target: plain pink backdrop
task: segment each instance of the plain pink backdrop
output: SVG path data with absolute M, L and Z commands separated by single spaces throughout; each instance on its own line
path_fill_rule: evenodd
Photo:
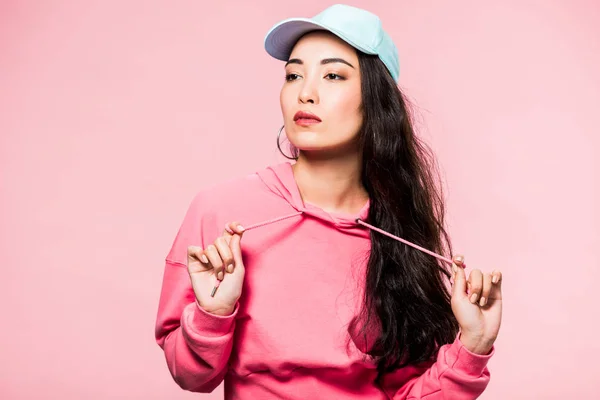
M 282 63 L 268 57 L 263 48 L 263 37 L 274 22 L 293 16 L 312 16 L 332 3 L 321 1 L 228 1 L 205 3 L 198 1 L 4 1 L 0 2 L 0 321 L 0 397 L 4 399 L 147 399 L 222 398 L 221 387 L 212 395 L 194 395 L 180 390 L 170 376 L 153 332 L 165 256 L 192 196 L 204 186 L 247 173 L 282 160 L 275 148 L 275 136 L 281 124 L 278 92 L 284 76 Z M 482 399 L 592 399 L 599 394 L 598 289 L 600 278 L 599 152 L 598 109 L 600 105 L 600 4 L 596 1 L 369 1 L 349 1 L 378 14 L 398 46 L 401 60 L 401 86 L 417 105 L 419 130 L 436 151 L 447 185 L 450 229 L 456 250 L 465 254 L 470 267 L 504 270 L 505 312 L 496 355 L 490 363 L 492 379 Z

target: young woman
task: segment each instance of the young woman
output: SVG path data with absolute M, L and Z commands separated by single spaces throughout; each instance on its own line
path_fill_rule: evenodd
M 467 279 L 461 256 L 448 260 L 438 254 L 452 252 L 444 226 L 444 207 L 434 178 L 431 155 L 415 135 L 403 95 L 397 87 L 398 65 L 396 48 L 375 15 L 360 9 L 336 4 L 312 19 L 289 19 L 276 25 L 265 38 L 268 53 L 287 62 L 280 98 L 285 130 L 296 162 L 274 165 L 258 172 L 199 192 L 192 202 L 167 257 L 156 328 L 156 340 L 164 351 L 171 375 L 182 388 L 196 392 L 210 392 L 225 381 L 225 399 L 475 399 L 483 392 L 490 378 L 487 366 L 501 322 L 501 272 L 485 273 L 473 268 Z

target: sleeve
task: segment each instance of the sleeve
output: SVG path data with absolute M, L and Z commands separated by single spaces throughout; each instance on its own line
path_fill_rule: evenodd
M 459 341 L 460 331 L 454 342 L 441 347 L 438 353 L 436 361 L 425 364 L 403 368 L 386 374 L 382 379 L 382 386 L 388 397 L 393 400 L 414 400 L 418 399 L 435 400 L 473 400 L 478 398 L 483 392 L 489 383 L 490 375 L 487 365 L 488 361 L 496 351 L 493 347 L 488 355 L 479 355 L 471 352 Z
M 198 245 L 204 248 L 207 242 L 211 242 L 219 235 L 214 215 L 210 212 L 202 212 L 209 208 L 199 193 L 191 203 L 166 259 L 155 329 L 155 339 L 164 352 L 168 368 L 174 380 L 181 388 L 194 392 L 212 392 L 222 382 L 227 371 L 228 362 L 232 347 L 237 306 L 232 315 L 222 317 L 207 313 L 196 302 L 187 269 L 187 246 Z

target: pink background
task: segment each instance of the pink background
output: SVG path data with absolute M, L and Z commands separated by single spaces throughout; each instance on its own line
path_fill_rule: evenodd
M 165 257 L 190 199 L 199 188 L 280 161 L 274 139 L 281 122 L 278 95 L 283 78 L 283 64 L 268 57 L 262 48 L 264 34 L 278 20 L 296 15 L 311 16 L 328 6 L 329 2 L 225 1 L 204 5 L 199 1 L 0 1 L 0 308 L 0 398 L 7 399 L 183 399 L 195 396 L 176 387 L 152 335 Z M 599 151 L 598 110 L 600 103 L 600 4 L 596 1 L 369 1 L 349 1 L 383 16 L 384 25 L 398 45 L 401 58 L 401 86 L 418 105 L 420 130 L 436 151 L 447 183 L 450 227 L 456 249 L 465 254 L 471 267 L 504 270 L 505 314 L 496 354 L 490 364 L 493 379 L 481 399 L 592 399 L 599 393 L 598 286 L 600 279 Z M 223 395 L 220 389 L 201 398 L 216 399 Z

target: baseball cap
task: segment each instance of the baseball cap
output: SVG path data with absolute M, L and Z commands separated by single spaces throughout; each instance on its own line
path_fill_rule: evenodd
M 397 49 L 391 38 L 383 29 L 380 18 L 371 12 L 355 7 L 342 4 L 334 4 L 311 18 L 305 18 L 299 17 L 286 19 L 274 25 L 265 36 L 264 42 L 267 53 L 278 60 L 287 61 L 296 42 L 306 33 L 317 30 L 325 30 L 332 33 L 355 48 L 367 54 L 377 55 L 388 69 L 394 80 L 398 83 L 399 73 L 399 62 Z

